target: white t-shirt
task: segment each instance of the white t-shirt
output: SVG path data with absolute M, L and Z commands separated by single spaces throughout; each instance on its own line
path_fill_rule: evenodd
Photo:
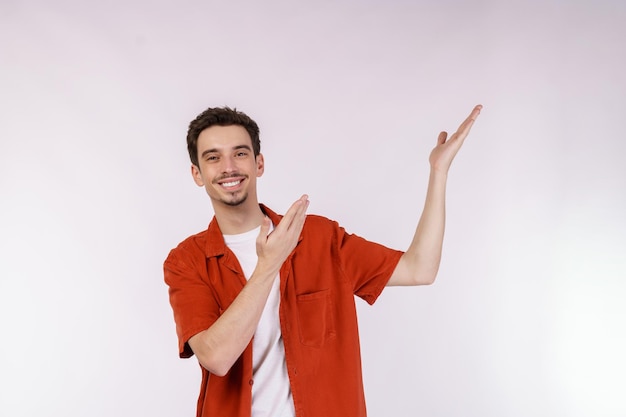
M 253 375 L 254 383 L 252 389 L 252 417 L 295 417 L 295 412 L 285 360 L 285 354 L 279 319 L 280 289 L 280 280 L 277 275 L 262 314 L 253 339 Z M 260 227 L 247 232 L 236 235 L 223 235 L 225 243 L 236 256 L 243 270 L 246 279 L 250 278 L 257 264 L 256 240 L 260 231 Z

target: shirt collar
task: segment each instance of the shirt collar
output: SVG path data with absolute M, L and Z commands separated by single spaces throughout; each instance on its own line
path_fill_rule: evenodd
M 208 227 L 207 234 L 207 238 L 205 250 L 206 256 L 207 258 L 220 256 L 225 254 L 227 246 L 224 240 L 223 235 L 219 226 L 217 220 L 214 216 Z M 283 216 L 277 214 L 262 204 L 259 205 L 264 214 L 268 216 L 275 226 L 279 223 Z M 301 235 L 299 240 L 302 238 Z

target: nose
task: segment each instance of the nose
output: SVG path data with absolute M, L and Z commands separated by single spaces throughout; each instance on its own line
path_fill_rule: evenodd
M 231 157 L 223 157 L 222 160 L 222 172 L 224 173 L 228 173 L 235 172 L 236 168 L 235 159 Z

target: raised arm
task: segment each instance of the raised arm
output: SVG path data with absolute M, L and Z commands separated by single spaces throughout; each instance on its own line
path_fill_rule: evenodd
M 482 105 L 477 105 L 468 117 L 459 127 L 457 131 L 448 138 L 445 130 L 439 134 L 436 145 L 429 156 L 430 174 L 424 208 L 411 244 L 398 263 L 387 285 L 392 286 L 424 285 L 434 283 L 440 264 L 445 225 L 445 195 L 448 171 L 453 160 L 470 131 L 473 124 L 482 109 Z
M 211 327 L 191 337 L 188 342 L 191 348 L 202 366 L 212 373 L 222 377 L 227 373 L 249 343 L 254 334 L 273 284 L 283 263 L 295 247 L 304 224 L 308 202 L 307 196 L 301 196 L 290 208 L 280 222 L 268 236 L 271 221 L 265 217 L 257 242 L 258 262 L 252 275 L 242 290 L 232 303 Z

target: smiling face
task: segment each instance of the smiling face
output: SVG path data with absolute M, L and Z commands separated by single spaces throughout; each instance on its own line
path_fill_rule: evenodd
M 198 186 L 203 186 L 211 199 L 213 206 L 216 211 L 223 207 L 248 207 L 258 209 L 258 204 L 256 188 L 256 178 L 262 176 L 264 169 L 263 155 L 254 156 L 251 139 L 246 129 L 238 125 L 221 126 L 216 125 L 203 130 L 198 137 L 197 147 L 198 157 L 198 166 L 192 165 L 192 173 L 194 180 Z

